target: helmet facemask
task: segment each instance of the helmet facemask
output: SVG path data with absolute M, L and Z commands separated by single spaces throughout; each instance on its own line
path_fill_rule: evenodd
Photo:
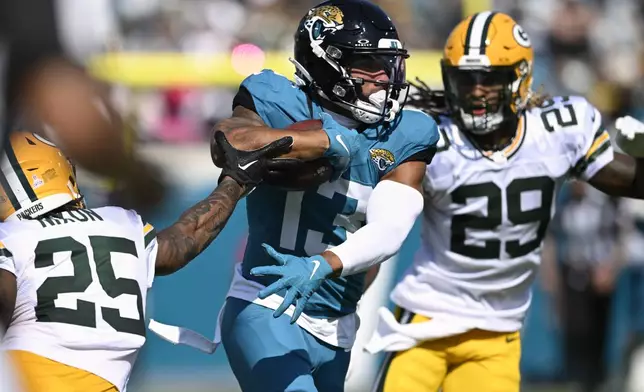
M 349 112 L 353 118 L 363 123 L 372 124 L 382 121 L 388 122 L 393 120 L 403 107 L 409 90 L 406 80 L 405 59 L 409 57 L 405 49 L 386 49 L 356 50 L 328 45 L 325 51 L 313 41 L 313 53 L 326 63 L 325 72 L 328 77 L 325 81 L 313 79 L 308 70 L 296 61 L 292 60 L 298 70 L 300 82 L 311 85 L 321 97 Z M 363 93 L 363 86 L 367 83 L 371 83 L 382 88 L 368 96 Z M 353 70 L 366 74 L 381 74 L 375 78 L 353 76 Z
M 446 97 L 450 110 L 455 116 L 464 130 L 476 135 L 484 135 L 496 130 L 506 121 L 518 121 L 518 117 L 525 107 L 526 100 L 521 99 L 519 91 L 524 78 L 515 66 L 500 66 L 467 68 L 462 66 L 450 66 L 443 61 L 442 66 Z M 476 90 L 480 94 L 473 94 Z
M 353 117 L 364 123 L 370 124 L 382 121 L 389 122 L 393 120 L 404 105 L 408 92 L 408 83 L 406 82 L 405 65 L 406 52 L 395 50 L 389 51 L 366 53 L 354 51 L 338 62 L 345 72 L 345 77 L 336 82 L 331 91 L 331 100 L 352 113 Z M 380 87 L 377 91 L 371 93 L 367 96 L 363 88 L 368 83 Z

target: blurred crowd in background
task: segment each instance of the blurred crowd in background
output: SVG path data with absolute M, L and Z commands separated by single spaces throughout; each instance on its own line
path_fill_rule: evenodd
M 644 118 L 644 102 L 641 98 L 642 55 L 644 2 L 635 0 L 497 0 L 493 2 L 495 10 L 507 12 L 520 22 L 529 33 L 536 52 L 535 85 L 553 94 L 584 94 L 610 119 L 627 112 Z M 147 52 L 230 53 L 241 45 L 251 43 L 264 51 L 292 51 L 294 28 L 307 9 L 316 4 L 316 0 L 125 0 L 110 2 L 94 2 L 94 18 L 87 18 L 86 9 L 73 12 L 65 19 L 92 27 L 97 42 L 92 42 L 92 37 L 70 34 L 70 40 L 78 45 L 80 56 L 86 58 L 98 52 L 108 50 Z M 216 87 L 188 88 L 181 86 L 168 86 L 154 91 L 139 91 L 127 101 L 128 110 L 137 123 L 141 140 L 189 142 L 206 138 L 211 120 L 228 115 L 231 91 L 222 91 Z M 464 3 L 457 1 L 425 0 L 374 0 L 392 16 L 413 56 L 415 50 L 440 50 L 450 31 L 463 17 Z
M 574 184 L 561 196 L 559 216 L 554 222 L 544 256 L 544 271 L 540 287 L 551 303 L 554 323 L 564 336 L 563 352 L 569 375 L 590 391 L 605 380 L 606 337 L 612 314 L 610 309 L 620 275 L 629 270 L 629 308 L 628 333 L 620 347 L 619 363 L 626 369 L 629 356 L 644 338 L 644 206 L 639 201 L 609 199 L 581 184 Z M 292 52 L 293 34 L 300 19 L 318 0 L 100 0 L 82 3 L 66 0 L 61 15 L 65 41 L 78 60 L 85 63 L 104 52 L 132 52 L 230 54 L 245 50 L 264 52 Z M 628 114 L 644 121 L 644 0 L 495 0 L 484 4 L 512 15 L 530 35 L 536 54 L 534 88 L 553 95 L 584 95 L 600 110 L 609 129 L 616 118 Z M 134 139 L 143 144 L 187 144 L 207 141 L 213 122 L 230 114 L 234 89 L 212 85 L 129 86 L 124 83 L 111 84 L 112 97 L 128 123 Z M 441 50 L 449 33 L 476 1 L 416 0 L 373 0 L 392 16 L 413 58 L 415 52 Z

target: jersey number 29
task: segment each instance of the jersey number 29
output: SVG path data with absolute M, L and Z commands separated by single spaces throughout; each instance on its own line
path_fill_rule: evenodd
M 513 180 L 503 192 L 499 186 L 492 182 L 463 185 L 452 192 L 452 200 L 459 204 L 467 204 L 467 199 L 485 197 L 487 201 L 487 212 L 482 216 L 471 214 L 465 214 L 455 215 L 452 220 L 451 251 L 475 259 L 497 259 L 502 258 L 501 241 L 498 234 L 495 239 L 485 240 L 483 246 L 466 243 L 467 236 L 467 230 L 484 230 L 503 235 L 503 233 L 496 233 L 497 228 L 503 223 L 503 203 L 505 199 L 508 220 L 514 225 L 537 223 L 536 237 L 522 244 L 518 239 L 505 241 L 505 252 L 511 258 L 517 258 L 528 254 L 540 246 L 546 231 L 551 215 L 551 210 L 554 193 L 554 181 L 549 177 L 543 177 L 521 178 Z M 540 206 L 532 209 L 523 210 L 521 201 L 524 196 L 529 197 L 528 192 L 540 192 Z
M 90 261 L 86 246 L 71 237 L 64 237 L 39 241 L 35 250 L 35 268 L 46 268 L 54 265 L 54 255 L 58 253 L 71 252 L 71 260 L 74 270 L 74 276 L 66 276 L 48 277 L 37 290 L 37 296 L 36 317 L 39 322 L 56 322 L 92 328 L 96 328 L 96 304 L 79 298 L 75 309 L 56 307 L 55 301 L 61 293 L 84 293 L 93 282 L 90 266 Z M 116 298 L 124 293 L 136 296 L 138 319 L 125 318 L 121 317 L 119 309 L 101 306 L 102 318 L 118 332 L 128 333 L 145 336 L 145 324 L 143 318 L 143 303 L 140 287 L 135 279 L 116 278 L 111 258 L 111 253 L 118 253 L 129 254 L 137 257 L 136 244 L 127 238 L 96 236 L 89 236 L 90 242 L 94 257 L 94 261 L 99 282 L 104 291 L 112 298 Z

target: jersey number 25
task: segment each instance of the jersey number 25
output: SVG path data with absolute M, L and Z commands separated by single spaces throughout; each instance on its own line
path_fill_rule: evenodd
M 35 268 L 42 268 L 54 266 L 54 255 L 58 253 L 71 252 L 70 260 L 73 265 L 74 276 L 66 276 L 48 277 L 37 290 L 37 296 L 36 317 L 39 322 L 56 322 L 92 328 L 96 328 L 96 304 L 79 298 L 75 309 L 57 307 L 55 303 L 61 293 L 84 293 L 93 282 L 87 249 L 85 245 L 71 237 L 64 237 L 39 241 L 35 251 Z M 112 253 L 120 253 L 127 254 L 137 257 L 136 244 L 127 238 L 99 236 L 89 236 L 90 242 L 94 257 L 99 284 L 112 299 L 124 294 L 136 295 L 136 303 L 138 314 L 138 319 L 125 318 L 120 316 L 120 310 L 109 307 L 101 307 L 102 318 L 118 332 L 128 333 L 145 336 L 145 324 L 143 318 L 143 302 L 140 288 L 136 280 L 124 278 L 116 278 L 111 258 Z

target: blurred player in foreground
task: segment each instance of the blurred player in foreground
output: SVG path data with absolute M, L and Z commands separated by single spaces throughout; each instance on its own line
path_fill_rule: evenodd
M 158 203 L 164 194 L 164 188 L 160 176 L 128 151 L 124 138 L 120 116 L 114 111 L 100 87 L 84 70 L 67 59 L 60 42 L 56 17 L 56 1 L 24 0 L 18 1 L 0 0 L 0 56 L 2 60 L 2 69 L 0 93 L 0 152 L 13 122 L 19 120 L 34 128 L 34 124 L 46 124 L 46 136 L 57 144 L 75 163 L 92 172 L 122 182 L 128 190 L 127 204 L 141 208 L 147 208 Z
M 224 226 L 241 197 L 262 180 L 267 158 L 289 151 L 293 139 L 283 138 L 255 151 L 239 152 L 229 145 L 221 132 L 216 137 L 222 148 L 223 169 L 218 187 L 208 197 L 185 212 L 176 223 L 158 233 L 134 211 L 115 207 L 87 209 L 78 188 L 74 167 L 58 148 L 34 133 L 14 132 L 5 148 L 2 171 L 6 180 L 0 192 L 0 276 L 0 325 L 8 326 L 2 345 L 21 376 L 27 391 L 84 391 L 123 391 L 139 349 L 145 342 L 145 306 L 147 293 L 155 275 L 171 274 L 186 265 L 211 243 Z
M 56 18 L 56 1 L 26 0 L 17 1 L 0 0 L 0 55 L 2 66 L 0 77 L 0 153 L 14 121 L 19 117 L 35 124 L 48 124 L 49 137 L 56 140 L 65 153 L 86 169 L 117 181 L 127 188 L 124 201 L 132 206 L 149 208 L 159 203 L 164 194 L 164 185 L 157 173 L 128 152 L 123 140 L 119 122 L 109 104 L 92 79 L 82 70 L 67 59 L 60 43 Z M 0 366 L 0 388 L 9 389 L 3 382 L 9 378 L 4 367 Z
M 370 352 L 390 351 L 375 389 L 384 391 L 471 392 L 512 392 L 520 389 L 520 330 L 531 301 L 531 287 L 538 270 L 542 242 L 549 221 L 554 213 L 554 196 L 568 177 L 576 177 L 613 196 L 644 198 L 644 161 L 623 154 L 614 154 L 599 112 L 582 97 L 555 97 L 546 99 L 532 92 L 533 49 L 525 31 L 506 14 L 483 11 L 462 21 L 452 32 L 445 45 L 442 67 L 445 92 L 422 91 L 416 105 L 436 114 L 441 136 L 433 163 L 427 168 L 424 186 L 425 201 L 422 245 L 413 265 L 394 289 L 390 299 L 398 306 L 396 318 L 385 308 L 380 310 L 378 328 L 367 348 Z M 617 121 L 621 131 L 618 141 L 624 150 L 638 156 L 644 156 L 643 125 L 630 118 Z
M 422 209 L 421 185 L 426 165 L 432 158 L 438 136 L 435 121 L 420 111 L 401 110 L 401 103 L 406 97 L 405 60 L 408 56 L 389 17 L 371 2 L 358 0 L 336 0 L 319 4 L 304 16 L 295 34 L 296 83 L 267 70 L 249 77 L 242 83 L 233 103 L 233 117 L 218 124 L 215 129 L 225 130 L 232 144 L 238 148 L 251 149 L 285 135 L 293 136 L 294 146 L 285 165 L 299 159 L 305 161 L 291 171 L 273 166 L 265 182 L 247 198 L 249 236 L 243 262 L 236 271 L 221 317 L 221 338 L 233 371 L 243 391 L 342 391 L 358 324 L 356 306 L 364 290 L 366 270 L 396 254 Z M 321 119 L 309 129 L 285 129 L 298 121 Z M 322 179 L 315 184 L 301 179 L 312 177 Z M 275 186 L 281 177 L 283 187 Z

